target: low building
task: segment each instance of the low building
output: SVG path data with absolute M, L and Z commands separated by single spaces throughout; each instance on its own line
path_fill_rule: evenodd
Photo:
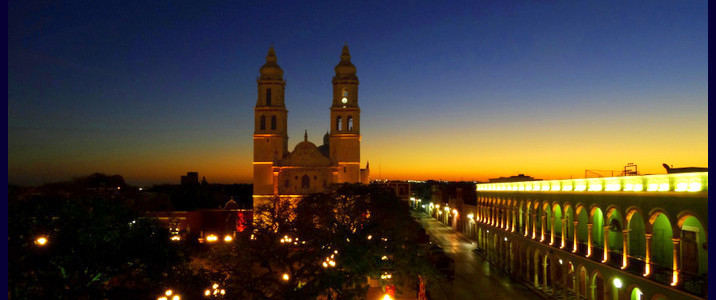
M 524 282 L 549 297 L 571 299 L 707 299 L 708 252 L 707 247 L 708 212 L 708 172 L 695 172 L 637 176 L 513 182 L 495 182 L 476 185 L 476 206 L 463 206 L 454 216 L 456 222 L 465 224 L 462 231 L 476 242 L 478 250 L 493 264 L 517 280 Z M 432 207 L 427 210 L 431 215 L 446 223 L 443 209 Z

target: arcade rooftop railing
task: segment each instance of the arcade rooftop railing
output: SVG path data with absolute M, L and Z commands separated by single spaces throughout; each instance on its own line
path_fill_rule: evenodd
M 476 185 L 476 191 L 518 191 L 541 192 L 708 192 L 708 172 L 696 172 L 692 173 L 680 173 L 649 175 L 593 178 L 554 180 L 526 181 L 516 182 L 482 183 Z

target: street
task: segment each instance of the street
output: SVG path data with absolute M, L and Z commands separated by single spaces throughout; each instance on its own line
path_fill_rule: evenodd
M 450 227 L 443 224 L 423 213 L 416 213 L 415 215 L 420 223 L 429 235 L 438 242 L 448 256 L 454 260 L 455 270 L 455 278 L 440 285 L 427 286 L 432 299 L 440 300 L 445 299 L 453 300 L 466 299 L 537 299 L 541 298 L 520 283 L 513 280 L 501 271 L 490 266 L 488 262 L 478 255 L 471 251 L 476 247 L 472 242 L 456 232 Z

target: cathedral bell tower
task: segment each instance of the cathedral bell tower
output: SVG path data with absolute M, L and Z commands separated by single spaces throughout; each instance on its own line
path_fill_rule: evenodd
M 253 195 L 274 195 L 273 182 L 273 167 L 275 163 L 283 158 L 288 151 L 287 146 L 288 139 L 287 132 L 287 112 L 284 101 L 285 80 L 283 78 L 283 71 L 277 63 L 277 59 L 273 47 L 270 47 L 266 58 L 266 62 L 260 69 L 260 76 L 257 80 L 258 92 L 258 97 L 255 109 L 255 129 L 253 138 L 254 148 L 254 159 L 253 163 L 254 171 Z
M 335 75 L 332 80 L 333 88 L 333 101 L 330 109 L 331 113 L 330 146 L 330 158 L 332 162 L 338 166 L 337 183 L 349 182 L 350 183 L 357 183 L 361 181 L 360 172 L 360 110 L 358 106 L 358 87 L 359 83 L 356 73 L 356 68 L 351 62 L 348 46 L 343 46 L 340 62 L 335 66 Z

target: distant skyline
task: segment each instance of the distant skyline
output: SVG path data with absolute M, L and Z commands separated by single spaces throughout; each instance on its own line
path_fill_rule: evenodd
M 272 43 L 286 79 L 286 106 L 288 110 L 289 150 L 302 140 L 305 129 L 311 142 L 320 145 L 329 125 L 332 68 L 339 62 L 341 47 L 347 43 L 360 80 L 359 103 L 361 110 L 361 166 L 370 161 L 372 179 L 406 179 L 479 180 L 522 173 L 541 179 L 583 178 L 585 169 L 620 170 L 628 163 L 635 163 L 644 174 L 665 173 L 662 162 L 679 167 L 708 167 L 708 1 L 589 2 L 557 1 L 544 2 L 525 1 L 405 2 L 238 1 L 229 3 L 84 1 L 60 2 L 9 1 L 8 9 L 8 182 L 29 185 L 60 181 L 97 172 L 122 175 L 131 185 L 178 183 L 180 176 L 194 170 L 211 183 L 251 183 L 253 111 L 257 96 L 256 78 Z

